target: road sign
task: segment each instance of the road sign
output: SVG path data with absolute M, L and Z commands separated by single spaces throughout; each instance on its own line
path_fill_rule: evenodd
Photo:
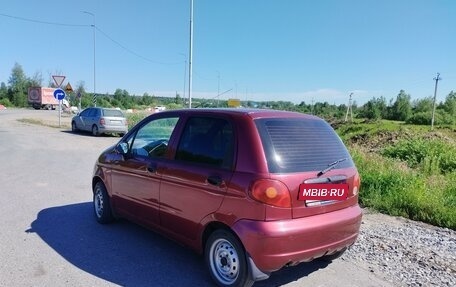
M 97 96 L 95 93 L 93 96 L 93 103 L 96 108 L 97 100 Z
M 240 99 L 229 99 L 228 102 L 228 107 L 240 107 L 241 105 Z
M 82 94 L 81 96 L 81 92 L 78 92 L 77 94 L 77 98 L 81 98 Z
M 65 88 L 65 91 L 69 93 L 73 92 L 73 89 L 70 83 L 68 82 Z
M 66 95 L 64 90 L 63 90 L 59 88 L 58 90 L 57 88 L 54 92 L 54 96 L 58 101 L 59 99 L 59 101 L 64 99 Z
M 55 83 L 56 83 L 57 87 L 60 87 L 65 79 L 66 78 L 65 76 L 53 75 L 52 78 L 53 78 Z

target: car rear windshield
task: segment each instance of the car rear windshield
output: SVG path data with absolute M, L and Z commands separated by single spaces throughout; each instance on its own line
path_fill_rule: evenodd
M 114 110 L 108 109 L 104 109 L 103 111 L 103 115 L 106 117 L 124 117 L 123 113 L 119 110 L 112 109 Z
M 269 172 L 274 173 L 286 173 L 316 171 L 320 171 L 328 167 L 328 165 L 338 160 L 343 160 L 338 164 L 337 168 L 344 168 L 353 166 L 353 162 L 344 144 L 329 124 L 320 119 L 309 119 L 299 118 L 285 119 L 276 118 L 272 119 L 259 119 L 255 121 L 258 130 L 261 138 L 268 164 Z

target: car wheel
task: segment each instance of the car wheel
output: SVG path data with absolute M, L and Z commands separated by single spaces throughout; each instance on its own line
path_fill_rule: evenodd
M 205 250 L 205 261 L 211 276 L 216 283 L 220 286 L 250 286 L 255 282 L 251 279 L 247 263 L 246 254 L 242 245 L 238 239 L 233 234 L 226 230 L 220 229 L 213 232 L 209 237 L 206 243 Z
M 92 128 L 92 134 L 93 136 L 97 136 L 99 135 L 99 131 L 97 126 L 95 125 L 93 125 Z
M 96 220 L 100 223 L 105 224 L 113 221 L 114 218 L 112 214 L 110 203 L 110 199 L 108 195 L 105 187 L 102 182 L 99 182 L 95 185 L 94 190 L 93 201 Z
M 72 132 L 77 132 L 78 130 L 75 122 L 73 121 L 71 124 Z

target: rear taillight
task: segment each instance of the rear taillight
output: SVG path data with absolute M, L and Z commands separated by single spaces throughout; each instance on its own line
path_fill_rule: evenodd
M 103 126 L 105 125 L 105 119 L 104 118 L 100 118 L 99 123 L 102 127 Z
M 355 196 L 359 193 L 360 183 L 360 177 L 358 173 L 357 172 L 354 178 L 353 192 L 353 196 L 354 194 Z
M 252 184 L 250 192 L 252 197 L 256 200 L 263 203 L 274 206 L 279 207 L 283 207 L 287 208 L 291 207 L 291 200 L 290 193 L 287 187 L 282 182 L 275 180 L 265 179 L 261 179 L 256 181 Z

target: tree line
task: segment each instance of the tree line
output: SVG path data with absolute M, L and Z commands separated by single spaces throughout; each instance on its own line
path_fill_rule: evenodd
M 411 96 L 401 89 L 396 97 L 388 101 L 383 97 L 373 98 L 360 107 L 354 102 L 351 107 L 353 114 L 356 118 L 364 118 L 372 120 L 378 120 L 383 119 L 401 121 L 412 124 L 430 125 L 433 108 L 433 98 L 429 97 L 412 101 Z M 183 108 L 187 106 L 186 100 L 176 93 L 176 97 L 158 97 L 145 93 L 141 96 L 131 95 L 126 90 L 118 89 L 112 94 L 97 95 L 97 105 L 107 107 L 118 107 L 122 109 L 136 109 L 140 110 L 159 105 L 163 105 L 170 109 Z M 17 62 L 12 69 L 8 83 L 0 82 L 0 104 L 9 107 L 28 107 L 27 92 L 29 87 L 43 86 L 43 77 L 39 72 L 30 77 L 26 76 L 21 66 Z M 296 104 L 289 101 L 265 101 L 261 102 L 247 101 L 241 101 L 242 106 L 256 108 L 268 108 L 312 114 L 328 119 L 341 119 L 345 117 L 348 108 L 346 104 L 337 105 L 326 102 L 307 103 L 303 102 Z M 435 112 L 435 125 L 456 125 L 456 93 L 452 91 L 446 97 L 444 102 L 436 103 Z M 85 91 L 84 82 L 79 82 L 76 86 L 73 93 L 69 94 L 67 98 L 71 105 L 78 106 L 80 99 L 82 108 L 93 105 L 93 94 Z M 192 99 L 193 107 L 228 107 L 228 102 L 224 100 L 212 99 L 196 99 Z M 50 80 L 47 86 L 54 87 L 54 83 Z M 78 94 L 82 96 L 79 99 Z

